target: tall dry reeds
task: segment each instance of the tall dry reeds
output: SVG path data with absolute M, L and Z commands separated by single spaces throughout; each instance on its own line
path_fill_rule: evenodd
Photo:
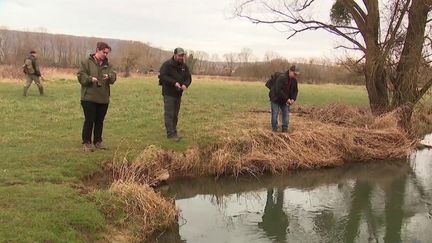
M 76 75 L 77 69 L 71 68 L 63 68 L 45 67 L 41 67 L 41 71 L 46 81 L 61 80 L 61 79 L 66 80 L 76 80 Z M 0 65 L 0 82 L 13 82 L 11 83 L 22 82 L 25 78 L 25 74 L 23 73 L 21 65 Z
M 127 181 L 115 180 L 107 190 L 98 190 L 93 194 L 96 202 L 102 212 L 103 212 L 113 225 L 125 232 L 128 238 L 133 239 L 127 241 L 140 242 L 146 241 L 153 234 L 167 229 L 176 224 L 179 212 L 175 205 L 174 200 L 162 196 L 147 184 L 144 184 L 133 181 Z M 109 239 L 113 236 L 107 236 L 108 242 L 116 242 Z M 114 232 L 109 232 L 110 234 L 117 234 Z
M 126 157 L 118 156 L 117 153 L 111 164 L 109 166 L 113 174 L 113 179 L 116 181 L 135 182 L 141 184 L 145 184 L 151 186 L 156 186 L 160 181 L 164 181 L 168 179 L 169 174 L 166 168 L 168 164 L 162 164 L 165 162 L 162 160 L 155 160 L 160 154 L 161 150 L 155 146 L 152 145 L 147 147 L 136 159 L 132 161 L 128 161 Z
M 170 158 L 169 170 L 175 174 L 188 174 L 192 170 L 202 174 L 219 176 L 223 175 L 258 174 L 269 172 L 274 174 L 286 172 L 295 169 L 302 169 L 330 167 L 346 163 L 364 161 L 392 159 L 406 157 L 412 143 L 403 131 L 393 127 L 382 129 L 347 128 L 316 122 L 302 122 L 297 130 L 291 134 L 275 133 L 261 129 L 244 131 L 242 137 L 227 138 L 222 142 L 207 149 L 206 156 L 201 153 L 198 148 L 193 148 L 181 154 L 175 153 L 165 154 L 163 159 Z M 390 118 L 382 118 L 372 125 L 381 127 L 380 123 L 387 123 Z
M 146 241 L 153 233 L 165 230 L 176 224 L 179 211 L 176 207 L 174 200 L 162 196 L 152 188 L 159 181 L 167 179 L 168 172 L 164 170 L 162 166 L 156 166 L 146 159 L 152 157 L 152 151 L 157 151 L 149 147 L 146 154 L 139 157 L 141 162 L 139 166 L 135 161 L 129 162 L 126 158 L 127 155 L 119 156 L 117 152 L 108 168 L 112 173 L 112 185 L 106 190 L 100 190 L 95 194 L 100 208 L 110 220 L 121 226 L 128 233 L 120 233 L 120 235 L 126 234 L 128 241 L 139 242 Z M 105 239 L 110 242 L 116 242 L 111 239 L 113 236 L 116 240 L 118 235 L 110 236 Z M 147 160 L 150 163 L 142 163 Z
M 375 119 L 359 111 L 353 111 L 346 108 L 330 106 L 327 110 L 323 109 L 318 111 L 318 115 L 311 115 L 306 118 L 294 118 L 295 130 L 288 134 L 284 133 L 275 133 L 267 129 L 259 128 L 244 129 L 232 135 L 224 132 L 224 138 L 215 144 L 193 147 L 183 152 L 164 151 L 153 146 L 146 148 L 134 162 L 128 162 L 116 167 L 118 172 L 114 174 L 118 179 L 137 178 L 136 180 L 156 185 L 159 181 L 160 175 L 167 172 L 173 176 L 198 176 L 203 175 L 220 176 L 224 175 L 235 176 L 246 174 L 256 175 L 268 172 L 274 174 L 283 173 L 295 169 L 304 169 L 330 167 L 355 162 L 404 158 L 413 146 L 413 142 L 404 130 L 398 127 L 398 117 L 396 112 Z M 267 116 L 260 114 L 262 120 L 267 122 Z M 250 118 L 256 123 L 257 117 Z
M 175 223 L 177 219 L 178 211 L 175 207 L 173 201 L 162 197 L 149 186 L 145 184 L 141 184 L 134 182 L 128 182 L 116 181 L 110 187 L 109 191 L 115 194 L 121 200 L 124 202 L 124 206 L 123 210 L 126 215 L 126 220 L 133 222 L 134 226 L 139 228 L 138 232 L 140 232 L 142 236 L 146 236 L 150 235 L 157 230 L 165 229 Z
M 427 134 L 432 133 L 431 126 L 432 128 L 432 108 L 429 103 L 425 103 L 427 104 L 422 104 L 416 108 L 416 109 L 413 115 L 412 121 L 413 127 L 413 131 L 418 137 L 422 137 Z

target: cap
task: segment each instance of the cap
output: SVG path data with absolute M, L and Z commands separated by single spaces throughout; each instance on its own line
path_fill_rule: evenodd
M 185 54 L 185 52 L 183 48 L 178 47 L 174 49 L 174 54 L 179 54 L 177 55 Z
M 36 54 L 37 52 L 34 50 L 32 50 L 28 53 L 32 54 Z
M 300 70 L 296 65 L 292 65 L 289 69 L 289 71 L 291 71 L 298 75 L 299 73 L 300 75 Z

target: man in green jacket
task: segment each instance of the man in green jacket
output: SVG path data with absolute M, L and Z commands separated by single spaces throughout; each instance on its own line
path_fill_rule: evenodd
M 29 56 L 25 59 L 23 67 L 23 71 L 26 75 L 26 80 L 24 85 L 23 96 L 27 96 L 29 88 L 34 80 L 35 83 L 38 87 L 40 95 L 42 96 L 44 92 L 43 86 L 41 80 L 42 77 L 37 59 L 37 55 L 36 51 L 30 51 Z
M 108 109 L 108 107 L 110 96 L 110 87 L 116 80 L 116 74 L 108 60 L 107 56 L 111 52 L 111 48 L 106 42 L 98 42 L 95 53 L 90 55 L 90 56 L 81 62 L 79 70 L 77 74 L 78 80 L 81 85 L 81 105 L 83 109 L 85 119 L 82 131 L 82 138 L 83 150 L 86 152 L 91 152 L 95 149 L 106 149 L 102 142 L 103 122 Z M 94 149 L 93 147 L 91 138 L 93 132 L 93 139 Z

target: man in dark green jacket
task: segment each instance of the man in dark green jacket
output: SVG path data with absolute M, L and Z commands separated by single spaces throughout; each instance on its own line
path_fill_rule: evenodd
M 188 67 L 185 63 L 185 51 L 181 48 L 175 48 L 173 57 L 165 62 L 163 64 L 160 69 L 159 82 L 162 87 L 162 92 L 164 103 L 164 120 L 168 139 L 171 139 L 177 142 L 182 138 L 178 136 L 177 129 L 178 118 L 181 102 L 182 93 L 187 90 L 192 81 L 191 74 Z
M 24 85 L 23 96 L 27 96 L 29 88 L 34 80 L 35 83 L 38 87 L 40 95 L 43 95 L 44 93 L 43 85 L 41 81 L 42 76 L 40 70 L 39 65 L 37 59 L 37 55 L 36 51 L 30 51 L 29 56 L 25 59 L 23 67 L 23 71 L 26 75 L 26 80 Z
M 108 107 L 110 96 L 110 87 L 116 80 L 116 72 L 114 72 L 111 65 L 108 61 L 107 56 L 111 51 L 111 47 L 107 44 L 103 42 L 98 42 L 97 45 L 96 52 L 81 62 L 79 70 L 77 74 L 78 80 L 81 85 L 81 103 L 84 113 L 85 119 L 82 131 L 82 137 L 83 151 L 90 152 L 94 151 L 91 137 L 93 131 L 93 144 L 96 149 L 106 149 L 102 142 L 103 122 L 108 109 Z

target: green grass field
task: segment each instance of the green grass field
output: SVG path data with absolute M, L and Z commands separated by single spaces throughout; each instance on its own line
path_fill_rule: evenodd
M 166 140 L 163 122 L 163 106 L 160 88 L 155 79 L 120 79 L 113 87 L 111 101 L 104 127 L 104 142 L 111 150 L 84 154 L 81 149 L 81 132 L 83 116 L 80 104 L 80 88 L 78 82 L 73 80 L 65 80 L 45 83 L 46 96 L 42 97 L 38 96 L 37 88 L 32 84 L 29 97 L 22 97 L 22 85 L 0 83 L 0 242 L 87 242 L 95 240 L 103 234 L 107 222 L 94 203 L 85 196 L 81 196 L 75 188 L 87 176 L 99 170 L 104 161 L 112 159 L 116 150 L 120 146 L 121 151 L 129 150 L 132 157 L 147 145 L 154 144 L 167 149 L 182 150 L 194 143 L 208 142 L 214 139 L 211 134 L 223 127 L 226 122 L 235 118 L 237 114 L 253 110 L 269 110 L 267 90 L 263 83 L 258 83 L 223 81 L 194 81 L 191 87 L 183 97 L 179 125 L 179 133 L 185 138 L 178 144 Z M 355 106 L 367 106 L 367 97 L 364 87 L 331 85 L 299 85 L 298 104 L 320 106 L 337 102 Z

